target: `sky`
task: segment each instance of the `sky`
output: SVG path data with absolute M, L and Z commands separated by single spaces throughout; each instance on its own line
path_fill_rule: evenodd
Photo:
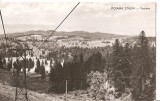
M 97 32 L 101 32 L 120 35 L 137 35 L 143 30 L 144 30 L 147 36 L 155 36 L 155 19 L 156 21 L 155 14 L 155 7 L 156 7 L 155 3 L 132 3 L 106 3 L 102 2 L 104 3 L 80 3 L 78 6 L 64 22 L 58 29 L 57 31 L 80 31 Z M 33 30 L 54 30 L 58 25 L 72 9 L 77 3 L 76 2 L 68 3 L 61 3 L 63 2 L 55 3 L 45 3 L 39 2 L 41 3 L 0 3 L 0 7 L 2 14 L 5 27 L 6 31 L 6 33 L 23 32 Z M 0 25 L 0 34 L 3 34 L 2 25 Z M 134 8 L 132 9 L 125 9 L 126 7 L 129 8 Z M 115 9 L 117 8 L 123 8 L 121 9 Z

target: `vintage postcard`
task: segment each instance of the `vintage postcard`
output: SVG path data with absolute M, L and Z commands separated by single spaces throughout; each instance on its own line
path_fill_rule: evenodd
M 25 2 L 0 2 L 0 81 L 0 101 L 152 101 L 156 100 L 156 2 L 76 2 Z

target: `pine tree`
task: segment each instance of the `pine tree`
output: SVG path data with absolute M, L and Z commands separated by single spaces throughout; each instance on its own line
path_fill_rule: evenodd
M 118 71 L 120 70 L 121 63 L 120 65 L 121 59 L 120 57 L 122 53 L 122 49 L 121 51 L 120 46 L 121 48 L 120 43 L 118 39 L 116 39 L 114 45 L 113 44 L 112 58 L 112 65 L 111 63 L 112 67 L 111 65 L 110 70 L 112 72 L 110 72 L 112 76 L 110 76 L 114 78 L 113 79 L 115 82 L 118 76 L 117 76 L 116 78 L 116 73 L 118 75 Z
M 31 58 L 29 60 L 30 68 L 31 70 L 34 66 L 34 62 Z
M 149 46 L 147 38 L 145 35 L 145 33 L 146 32 L 142 31 L 139 36 L 139 38 L 134 48 L 135 48 L 134 61 L 135 67 L 134 67 L 135 69 L 133 75 L 134 73 L 133 77 L 136 79 L 133 79 L 132 83 L 133 82 L 132 86 L 134 90 L 133 89 L 133 94 L 136 99 L 140 97 L 142 95 L 144 98 L 144 93 L 147 93 L 144 91 L 148 89 L 146 87 L 145 85 L 147 81 L 148 81 L 152 70 L 151 65 L 151 61 L 150 57 Z
M 82 53 L 80 56 L 79 66 L 80 64 L 79 68 L 80 68 L 79 72 L 79 76 L 80 84 L 79 82 L 80 86 L 79 85 L 80 89 L 81 89 L 85 88 L 82 86 L 85 86 L 86 82 L 86 76 L 84 64 L 83 55 Z
M 78 88 L 80 87 L 78 87 L 79 85 L 79 74 L 78 76 L 79 72 L 79 68 L 80 70 L 79 65 L 79 60 L 77 55 L 74 55 L 73 60 L 73 64 L 72 68 L 73 72 L 73 78 L 72 76 L 73 80 L 72 78 L 73 82 L 73 88 L 74 90 Z
M 7 68 L 8 71 L 10 71 L 12 67 L 12 59 L 8 59 Z
M 36 64 L 37 66 L 35 70 L 36 73 L 39 73 L 40 71 L 40 60 L 38 58 Z
M 44 80 L 46 75 L 45 74 L 45 69 L 44 62 L 42 62 L 42 66 L 41 64 L 40 69 L 41 79 Z
M 96 54 L 95 59 L 95 65 L 97 69 L 95 70 L 102 72 L 104 71 L 105 63 L 105 61 L 102 56 L 101 52 L 98 51 Z
M 3 62 L 5 69 L 6 67 L 6 59 L 4 57 Z
M 125 86 L 126 87 L 130 87 L 130 77 L 132 72 L 131 67 L 132 69 L 131 60 L 131 50 L 128 43 L 126 43 L 123 50 L 122 59 L 122 71 L 121 69 L 122 73 L 122 81 L 124 82 Z
M 51 86 L 49 89 L 49 92 L 55 91 L 56 86 L 55 88 L 56 78 L 56 68 L 53 68 L 51 64 L 51 71 L 49 75 L 49 79 Z M 55 67 L 57 65 L 56 61 L 55 63 Z
M 4 69 L 4 67 L 1 56 L 0 57 L 0 69 Z
M 22 67 L 19 60 L 17 59 L 13 64 L 14 68 L 18 71 L 16 72 L 19 73 Z
M 49 79 L 52 84 L 51 91 L 55 91 L 57 93 L 63 93 L 65 90 L 65 81 L 64 83 L 65 80 L 64 69 L 63 69 L 61 64 L 59 62 L 55 61 L 55 63 L 54 68 L 51 69 L 50 78 Z
M 48 65 L 47 59 L 45 59 L 45 65 Z
M 123 60 L 122 62 L 123 58 L 123 48 L 121 44 L 118 39 L 116 39 L 114 45 L 113 44 L 112 59 L 112 63 L 110 69 L 110 73 L 112 74 L 109 74 L 112 79 L 114 82 L 115 87 L 118 93 L 117 97 L 120 97 L 123 92 L 124 92 L 124 84 L 122 80 L 123 76 Z

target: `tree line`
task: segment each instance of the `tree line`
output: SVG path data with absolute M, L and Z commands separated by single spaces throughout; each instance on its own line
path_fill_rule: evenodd
M 118 98 L 125 92 L 126 88 L 129 88 L 132 94 L 132 97 L 136 100 L 143 98 L 147 99 L 148 98 L 153 99 L 155 95 L 156 81 L 156 48 L 154 45 L 150 45 L 147 37 L 146 36 L 144 31 L 142 31 L 139 36 L 135 39 L 135 43 L 128 43 L 122 44 L 120 40 L 116 39 L 113 46 L 100 47 L 91 48 L 87 48 L 73 47 L 69 48 L 63 47 L 59 48 L 55 51 L 49 53 L 46 58 L 49 59 L 54 58 L 54 65 L 52 65 L 52 61 L 50 62 L 51 66 L 51 71 L 49 75 L 49 80 L 51 84 L 49 91 L 51 92 L 53 91 L 57 93 L 65 93 L 65 80 L 69 81 L 68 82 L 68 90 L 71 91 L 82 89 L 86 90 L 88 88 L 95 82 L 94 87 L 99 86 L 97 82 L 103 81 L 106 77 L 103 78 L 103 74 L 107 75 L 107 78 L 110 84 L 115 87 L 116 94 L 115 97 Z M 8 64 L 1 53 L 0 59 L 0 68 L 10 70 L 13 66 L 16 68 L 18 67 L 17 63 L 21 65 L 20 67 L 24 67 L 24 61 L 17 60 L 14 64 L 12 59 L 8 59 Z M 44 61 L 41 65 L 39 59 L 37 59 L 35 72 L 42 74 L 42 78 L 45 79 L 45 69 L 44 64 L 48 62 Z M 28 70 L 34 67 L 34 62 L 31 58 L 27 60 L 27 66 Z M 93 91 L 93 93 L 98 92 L 106 92 L 104 91 Z M 93 81 L 91 85 L 91 80 L 99 80 L 97 81 Z M 61 62 L 62 59 L 64 59 L 64 63 Z M 95 96 L 100 94 L 95 93 Z M 97 73 L 95 77 L 94 73 Z M 15 56 L 18 54 L 14 54 Z
M 134 44 L 126 43 L 127 44 L 123 44 L 118 40 L 120 39 L 116 39 L 113 45 L 114 46 L 108 46 L 101 48 L 91 48 L 93 49 L 87 48 L 80 48 L 76 47 L 70 48 L 62 48 L 58 50 L 60 51 L 54 51 L 50 53 L 49 52 L 48 58 L 53 57 L 55 57 L 55 63 L 54 67 L 52 67 L 50 75 L 50 80 L 52 87 L 51 85 L 50 91 L 53 91 L 59 93 L 64 93 L 65 91 L 65 80 L 68 80 L 68 90 L 70 91 L 82 89 L 86 89 L 91 85 L 86 81 L 89 79 L 88 76 L 92 71 L 95 72 L 97 71 L 101 73 L 107 73 L 107 76 L 111 84 L 114 86 L 117 93 L 115 97 L 119 98 L 124 93 L 126 88 L 127 88 L 131 89 L 132 97 L 135 99 L 141 99 L 141 97 L 146 98 L 154 98 L 155 94 L 155 83 L 156 79 L 155 78 L 156 74 L 155 70 L 156 60 L 156 47 L 150 45 L 144 31 L 142 31 L 136 40 Z M 61 57 L 65 59 L 64 65 L 62 66 L 60 60 L 59 62 L 58 57 Z M 68 55 L 71 54 L 71 56 Z

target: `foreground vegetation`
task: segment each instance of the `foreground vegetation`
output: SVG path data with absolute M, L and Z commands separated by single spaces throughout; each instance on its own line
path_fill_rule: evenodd
M 149 43 L 144 31 L 142 31 L 139 36 L 135 44 L 126 43 L 125 45 L 120 42 L 117 38 L 112 46 L 101 47 L 93 48 L 88 48 L 72 47 L 70 48 L 62 47 L 55 50 L 54 49 L 50 52 L 48 54 L 45 58 L 50 60 L 51 71 L 49 75 L 49 83 L 50 87 L 44 87 L 50 92 L 61 94 L 65 92 L 65 83 L 67 79 L 68 91 L 73 91 L 82 90 L 87 91 L 88 96 L 95 100 L 111 101 L 115 101 L 118 99 L 121 101 L 130 101 L 135 100 L 135 101 L 139 100 L 152 101 L 155 99 L 156 75 L 156 47 L 148 44 Z M 37 66 L 35 72 L 42 75 L 42 80 L 45 79 L 45 68 L 43 64 L 41 65 L 38 58 L 35 66 Z M 4 67 L 4 56 L 5 55 L 1 54 L 0 63 L 0 69 L 6 69 L 10 70 L 12 67 L 11 63 Z M 33 69 L 34 65 L 33 61 L 29 59 L 27 63 L 28 65 L 27 69 Z M 15 57 L 18 54 L 12 53 Z M 21 66 L 23 66 L 23 61 L 21 61 Z M 16 64 L 12 66 L 17 67 Z M 43 84 L 46 85 L 45 81 Z M 35 87 L 30 87 L 33 89 Z
M 112 47 L 108 46 L 103 48 L 97 48 L 87 49 L 75 47 L 73 48 L 67 48 L 63 47 L 58 51 L 54 51 L 49 54 L 47 58 L 58 57 L 55 60 L 55 67 L 51 69 L 50 77 L 50 81 L 52 84 L 50 90 L 59 93 L 65 93 L 65 80 L 68 80 L 68 90 L 71 91 L 82 89 L 86 89 L 89 88 L 92 93 L 92 98 L 99 100 L 111 100 L 120 98 L 126 94 L 130 95 L 133 99 L 137 100 L 141 100 L 145 99 L 151 101 L 155 98 L 155 79 L 156 74 L 155 69 L 156 53 L 155 46 L 150 46 L 143 30 L 140 34 L 138 39 L 134 45 L 131 45 L 127 43 L 124 45 L 121 44 L 117 38 L 114 44 Z M 58 60 L 60 57 L 65 59 L 64 65 L 61 65 L 60 61 Z

